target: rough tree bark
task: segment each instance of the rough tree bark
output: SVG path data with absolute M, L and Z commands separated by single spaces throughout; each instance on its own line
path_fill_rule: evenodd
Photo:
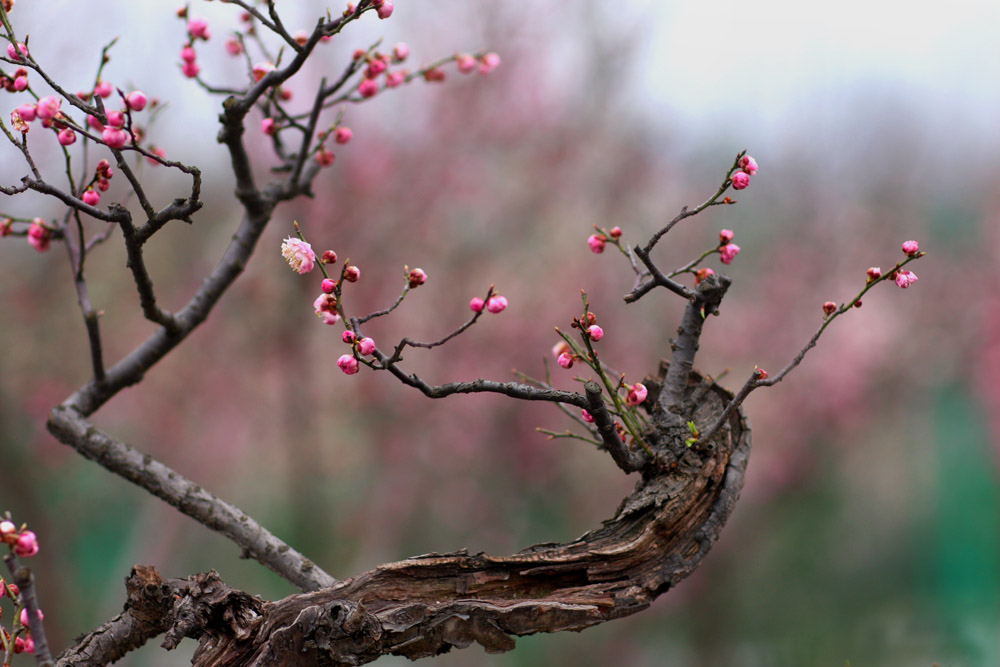
M 182 579 L 163 579 L 154 568 L 137 566 L 127 580 L 128 600 L 122 615 L 92 633 L 59 658 L 59 666 L 91 664 L 100 643 L 134 645 L 166 631 L 165 648 L 174 648 L 184 636 L 200 641 L 192 663 L 199 667 L 286 665 L 360 665 L 389 653 L 416 659 L 479 643 L 489 653 L 512 650 L 515 636 L 582 629 L 643 610 L 699 565 L 721 531 L 740 494 L 751 443 L 750 430 L 741 410 L 733 413 L 713 444 L 691 448 L 684 444 L 689 432 L 653 407 L 647 441 L 657 454 L 657 465 L 647 466 L 633 493 L 623 500 L 614 517 L 596 529 L 567 544 L 538 544 L 509 557 L 464 553 L 430 554 L 384 565 L 321 590 L 267 602 L 226 585 L 214 571 Z M 702 424 L 714 422 L 733 395 L 693 372 L 689 378 L 685 417 Z M 646 406 L 657 406 L 658 380 L 649 377 L 651 391 Z

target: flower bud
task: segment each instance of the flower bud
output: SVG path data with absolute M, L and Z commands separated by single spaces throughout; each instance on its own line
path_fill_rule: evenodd
M 564 352 L 560 354 L 557 360 L 558 365 L 565 369 L 569 369 L 573 366 L 574 360 L 574 356 L 569 352 Z
M 100 201 L 100 194 L 89 187 L 82 195 L 82 200 L 87 204 L 91 206 L 96 206 Z
M 696 272 L 695 277 L 695 284 L 698 285 L 710 275 L 714 275 L 715 274 L 714 270 L 708 267 L 703 267 Z
M 615 239 L 619 239 L 622 235 L 622 231 L 620 227 L 616 226 L 609 230 L 610 236 Z
M 919 245 L 917 241 L 913 240 L 909 240 L 902 244 L 902 250 L 906 255 L 911 257 L 916 256 L 919 252 Z
M 353 265 L 345 267 L 344 275 L 344 279 L 348 281 L 353 283 L 358 281 L 360 277 L 361 273 L 359 268 Z
M 408 276 L 408 286 L 412 289 L 424 284 L 428 278 L 426 274 L 421 268 L 415 268 L 410 270 Z
M 584 421 L 588 423 L 594 423 L 594 417 L 585 409 L 583 409 L 581 416 Z
M 366 337 L 360 339 L 358 342 L 358 349 L 359 353 L 365 356 L 371 355 L 376 350 L 376 346 L 372 338 Z
M 141 91 L 136 90 L 129 93 L 126 98 L 126 103 L 129 109 L 138 112 L 143 110 L 146 106 L 148 101 L 146 95 Z
M 499 313 L 506 309 L 508 305 L 508 301 L 505 297 L 497 295 L 498 296 L 493 296 L 487 301 L 486 308 L 490 313 Z
M 758 166 L 756 160 L 747 154 L 740 159 L 739 164 L 740 166 L 746 174 L 751 175 L 757 174 Z
M 603 329 L 595 324 L 588 327 L 587 331 L 591 339 L 596 342 L 601 340 L 604 335 Z
M 341 144 L 346 144 L 353 138 L 353 133 L 351 129 L 347 127 L 338 127 L 335 132 L 335 139 L 336 143 Z
M 895 282 L 899 287 L 904 289 L 917 282 L 918 278 L 913 272 L 904 270 L 896 272 Z
M 356 336 L 352 330 L 346 329 L 342 334 L 342 341 L 347 344 L 352 344 L 356 338 Z
M 337 254 L 332 250 L 328 250 L 323 252 L 322 259 L 323 264 L 331 264 L 336 263 L 337 259 Z
M 731 180 L 732 187 L 736 190 L 741 190 L 746 188 L 749 184 L 750 179 L 748 174 L 743 171 L 738 171 L 732 175 Z
M 479 73 L 482 75 L 487 75 L 497 68 L 501 62 L 500 56 L 497 53 L 491 52 L 484 55 L 480 60 L 480 64 Z
M 71 128 L 65 128 L 58 133 L 57 136 L 59 143 L 64 146 L 69 146 L 76 142 L 76 134 Z
M 834 313 L 837 309 L 836 303 L 831 301 L 827 301 L 822 306 L 824 314 L 828 316 Z
M 604 251 L 606 240 L 602 235 L 593 234 L 588 237 L 587 241 L 592 252 L 596 254 L 600 254 Z
M 737 244 L 729 243 L 719 248 L 720 256 L 720 261 L 724 264 L 730 264 L 741 249 Z
M 724 245 L 730 243 L 734 237 L 734 233 L 732 230 L 722 229 L 719 234 L 720 245 Z
M 475 297 L 470 300 L 469 305 L 470 309 L 475 312 L 478 313 L 482 312 L 485 307 L 485 301 L 481 298 Z
M 359 370 L 359 361 L 352 355 L 346 354 L 339 357 L 337 363 L 338 367 L 346 374 L 351 375 L 356 374 Z
M 631 387 L 628 392 L 626 399 L 626 404 L 633 406 L 637 406 L 646 400 L 648 393 L 647 388 L 641 383 L 634 383 Z
M 39 547 L 36 535 L 33 531 L 27 530 L 19 535 L 13 547 L 15 554 L 20 557 L 32 557 L 38 553 Z
M 869 283 L 873 282 L 881 277 L 882 273 L 880 267 L 870 267 L 866 272 L 868 277 L 867 282 Z

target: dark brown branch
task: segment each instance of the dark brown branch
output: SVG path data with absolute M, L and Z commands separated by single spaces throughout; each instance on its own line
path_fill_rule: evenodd
M 10 553 L 3 557 L 15 583 L 18 587 L 21 599 L 27 612 L 28 624 L 35 646 L 34 652 L 36 663 L 41 667 L 51 667 L 53 663 L 42 620 L 39 616 L 39 606 L 34 587 L 34 578 L 30 569 L 22 564 L 14 554 Z
M 53 409 L 47 425 L 49 431 L 60 441 L 73 447 L 84 457 L 97 462 L 105 468 L 151 493 L 212 530 L 221 533 L 238 544 L 246 556 L 253 558 L 303 590 L 314 590 L 335 584 L 336 580 L 268 531 L 236 507 L 211 494 L 153 458 L 102 432 L 72 408 L 59 406 Z
M 636 254 L 646 266 L 651 276 L 649 280 L 642 283 L 624 297 L 625 303 L 633 303 L 657 286 L 662 286 L 688 300 L 694 299 L 694 293 L 688 288 L 666 276 L 655 265 L 649 257 L 648 251 L 639 247 L 634 248 Z
M 110 208 L 111 212 L 119 219 L 119 224 L 123 233 L 128 260 L 127 265 L 131 272 L 139 294 L 140 302 L 144 315 L 147 319 L 162 326 L 169 332 L 175 331 L 177 327 L 175 317 L 158 306 L 153 289 L 152 281 L 145 264 L 142 245 L 136 237 L 136 229 L 132 223 L 130 213 L 122 207 L 114 203 Z
M 588 405 L 586 409 L 594 419 L 594 423 L 605 446 L 618 467 L 627 473 L 634 472 L 641 469 L 649 460 L 638 451 L 631 451 L 618 435 L 614 420 L 608 410 L 599 384 L 591 380 L 586 382 L 584 386 Z

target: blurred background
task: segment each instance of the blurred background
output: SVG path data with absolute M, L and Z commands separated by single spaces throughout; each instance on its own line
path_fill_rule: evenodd
M 542 377 L 555 326 L 567 328 L 586 289 L 604 330 L 603 357 L 634 381 L 655 369 L 679 320 L 683 303 L 663 292 L 626 307 L 632 270 L 613 248 L 594 256 L 585 243 L 594 226 L 622 226 L 626 242 L 644 241 L 684 205 L 696 205 L 713 193 L 737 151 L 747 148 L 761 166 L 735 207 L 716 207 L 679 225 L 656 250 L 660 266 L 680 266 L 715 244 L 719 228 L 732 229 L 742 252 L 726 271 L 735 281 L 719 317 L 709 321 L 696 366 L 737 388 L 757 364 L 773 372 L 785 365 L 820 324 L 824 300 L 847 301 L 862 288 L 868 266 L 892 267 L 909 238 L 930 254 L 912 267 L 921 281 L 906 291 L 887 284 L 831 327 L 795 374 L 745 403 L 756 436 L 743 496 L 721 539 L 699 570 L 643 613 L 580 633 L 521 638 L 514 653 L 488 657 L 478 646 L 435 660 L 441 665 L 908 666 L 1000 665 L 1000 312 L 996 259 L 1000 250 L 996 156 L 1000 147 L 1000 5 L 966 0 L 928 10 L 898 0 L 827 5 L 773 1 L 524 3 L 450 0 L 403 2 L 387 22 L 370 15 L 330 42 L 290 86 L 293 108 L 305 108 L 318 77 L 339 75 L 354 49 L 406 40 L 415 66 L 458 52 L 498 51 L 504 64 L 488 78 L 448 71 L 444 84 L 414 83 L 343 111 L 355 138 L 316 180 L 316 198 L 281 206 L 252 263 L 204 326 L 159 365 L 94 416 L 97 424 L 237 505 L 338 578 L 429 550 L 511 553 L 536 542 L 570 540 L 608 518 L 634 483 L 583 442 L 547 439 L 534 429 L 571 427 L 555 408 L 478 395 L 432 402 L 383 374 L 342 375 L 334 363 L 345 347 L 311 312 L 319 278 L 289 272 L 278 249 L 297 218 L 316 249 L 332 248 L 362 269 L 362 279 L 346 291 L 347 308 L 358 314 L 385 307 L 400 293 L 403 264 L 424 268 L 429 282 L 367 331 L 381 344 L 440 337 L 468 318 L 468 300 L 495 285 L 511 304 L 439 350 L 409 352 L 406 365 L 431 381 L 512 378 L 511 369 Z M 43 549 L 34 562 L 51 642 L 58 648 L 121 611 L 124 578 L 134 563 L 154 564 L 168 577 L 215 569 L 232 585 L 273 600 L 295 591 L 223 539 L 57 443 L 43 428 L 47 412 L 90 376 L 86 340 L 62 245 L 40 256 L 20 237 L 0 242 L 0 505 L 37 532 Z M 104 78 L 127 90 L 137 86 L 168 105 L 150 135 L 169 157 L 201 165 L 208 180 L 195 226 L 169 226 L 149 247 L 148 261 L 163 305 L 179 309 L 220 256 L 239 218 L 224 150 L 213 141 L 219 102 L 177 71 L 185 31 L 172 2 L 62 3 L 18 3 L 11 18 L 39 62 L 70 90 L 89 89 L 102 46 L 118 35 Z M 117 235 L 89 260 L 90 291 L 102 318 L 106 359 L 113 363 L 149 335 Z M 239 86 L 246 69 L 222 45 L 240 19 L 230 4 L 198 2 L 190 10 L 211 20 L 212 40 L 197 47 L 205 80 Z M 125 661 L 143 667 L 187 664 L 195 644 L 188 640 L 172 654 L 152 644 Z M 56 219 L 62 212 L 49 200 L 25 195 L 0 201 L 3 214 Z M 161 169 L 145 169 L 145 183 L 160 205 L 185 193 L 186 181 Z M 38 130 L 28 144 L 54 183 L 64 179 L 51 136 Z M 290 30 L 310 28 L 328 3 L 302 2 L 281 11 Z M 272 163 L 254 117 L 247 131 L 261 180 Z M 9 145 L 0 164 L 2 184 L 17 183 L 26 170 Z M 572 388 L 570 373 L 554 368 L 555 384 Z M 126 195 L 119 177 L 104 203 Z

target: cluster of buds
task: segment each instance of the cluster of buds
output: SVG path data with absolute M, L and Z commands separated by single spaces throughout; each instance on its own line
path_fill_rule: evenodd
M 48 250 L 50 246 L 52 231 L 46 224 L 42 218 L 34 218 L 29 228 L 27 235 L 27 239 L 30 245 L 38 252 L 44 252 Z
M 421 268 L 408 269 L 408 267 L 404 267 L 404 270 L 407 274 L 407 284 L 410 289 L 414 289 L 419 286 L 425 284 L 428 275 Z
M 508 304 L 506 297 L 499 295 L 492 295 L 487 300 L 477 297 L 471 299 L 469 305 L 470 309 L 477 313 L 481 313 L 484 309 L 491 313 L 496 314 L 501 312 L 507 308 Z
M 335 142 L 340 145 L 344 145 L 350 142 L 353 137 L 353 132 L 349 127 L 343 126 L 334 126 L 328 131 L 319 133 L 317 138 L 319 142 L 314 154 L 316 160 L 322 167 L 327 167 L 333 164 L 335 160 L 335 154 L 326 147 L 325 142 L 329 136 L 333 136 Z M 278 129 L 274 124 L 273 119 L 268 118 L 263 121 L 262 129 L 265 134 L 274 134 Z
M 596 342 L 601 340 L 604 336 L 604 331 L 597 323 L 597 318 L 596 314 L 588 310 L 582 318 L 574 317 L 570 327 L 578 329 L 585 334 L 587 339 Z
M 0 83 L 6 91 L 11 93 L 22 92 L 28 88 L 28 70 L 23 67 L 18 67 L 12 76 L 5 73 L 0 73 L 2 80 Z M 13 50 L 9 48 L 8 54 Z
M 193 47 L 196 40 L 208 41 L 212 35 L 206 18 L 194 17 L 187 21 L 188 40 L 180 52 L 181 63 L 181 71 L 187 78 L 196 78 L 201 69 L 197 62 L 197 55 Z M 183 6 L 177 13 L 178 18 L 187 19 L 187 9 Z
M 720 261 L 724 264 L 729 265 L 740 251 L 741 247 L 731 242 L 734 236 L 733 230 L 723 229 L 719 235 L 719 244 L 718 251 L 720 255 Z
M 353 57 L 355 61 L 365 60 L 365 67 L 362 80 L 358 84 L 357 90 L 359 95 L 364 98 L 369 98 L 375 95 L 379 90 L 378 78 L 384 75 L 384 87 L 389 88 L 395 88 L 405 82 L 410 73 L 408 69 L 390 69 L 390 65 L 404 62 L 410 54 L 410 48 L 406 43 L 400 42 L 394 46 L 391 55 L 377 51 L 370 53 L 360 49 L 355 51 Z
M 107 159 L 101 159 L 97 165 L 94 176 L 90 183 L 81 195 L 82 200 L 88 205 L 95 206 L 100 202 L 100 192 L 106 192 L 110 186 L 110 181 L 114 172 Z M 97 190 L 93 189 L 96 185 Z
M 756 174 L 758 167 L 756 160 L 749 155 L 745 155 L 739 159 L 739 169 L 731 176 L 730 180 L 732 187 L 736 190 L 742 190 L 749 186 L 750 176 Z
M 606 243 L 611 239 L 616 243 L 622 234 L 621 228 L 616 226 L 609 230 L 606 234 L 602 232 L 590 235 L 587 240 L 589 246 L 591 251 L 596 254 L 600 254 L 604 251 Z
M 455 62 L 460 73 L 468 74 L 478 70 L 481 75 L 487 75 L 497 68 L 501 62 L 499 55 L 493 51 L 479 56 L 475 56 L 467 54 L 459 54 L 455 56 Z
M 356 374 L 359 370 L 360 366 L 360 362 L 357 355 L 366 356 L 371 356 L 376 351 L 376 345 L 373 339 L 369 337 L 364 337 L 358 338 L 349 328 L 343 332 L 342 337 L 343 342 L 352 346 L 354 353 L 341 355 L 337 361 L 337 365 L 345 374 L 350 375 Z
M 27 530 L 23 525 L 19 531 L 15 524 L 7 518 L 0 522 L 0 542 L 8 544 L 16 555 L 20 557 L 31 557 L 36 555 L 39 551 L 39 546 L 37 537 L 33 531 Z

